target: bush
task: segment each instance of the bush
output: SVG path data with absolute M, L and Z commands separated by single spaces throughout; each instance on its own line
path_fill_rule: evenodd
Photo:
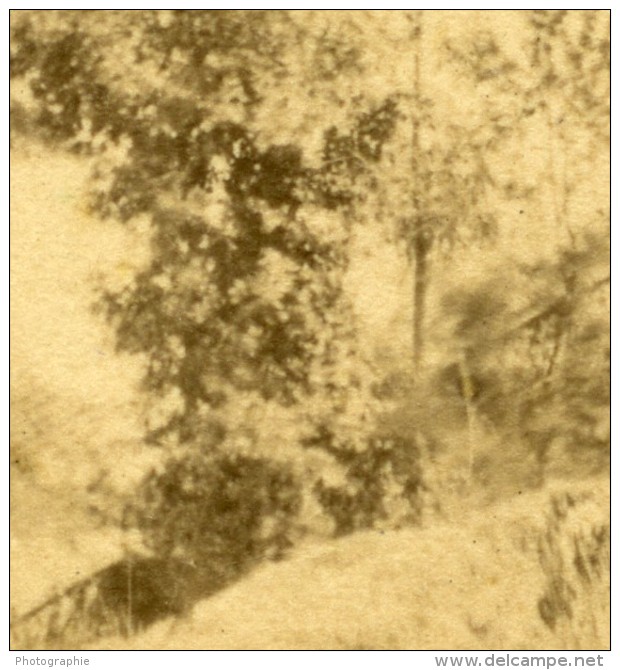
M 415 439 L 386 431 L 378 431 L 370 435 L 359 445 L 351 443 L 336 444 L 335 436 L 327 430 L 322 430 L 307 446 L 319 446 L 332 454 L 345 471 L 345 481 L 340 485 L 329 485 L 320 478 L 315 487 L 315 494 L 322 507 L 335 523 L 335 536 L 341 536 L 361 529 L 375 527 L 383 523 L 393 527 L 405 522 L 413 523 L 419 520 L 421 513 L 423 481 L 420 452 Z
M 290 535 L 301 504 L 301 493 L 292 472 L 287 466 L 265 458 L 231 453 L 215 452 L 211 454 L 190 453 L 170 458 L 161 472 L 153 471 L 144 481 L 133 503 L 126 510 L 126 523 L 140 530 L 148 548 L 161 557 L 181 557 L 195 565 L 197 572 L 197 590 L 204 594 L 224 585 L 264 558 L 280 558 L 291 542 Z

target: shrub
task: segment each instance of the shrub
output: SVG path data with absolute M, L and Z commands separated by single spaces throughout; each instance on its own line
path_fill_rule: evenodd
M 388 431 L 378 431 L 371 435 L 359 445 L 347 442 L 336 445 L 335 436 L 325 429 L 310 442 L 311 446 L 320 446 L 334 456 L 345 472 L 344 482 L 340 485 L 326 484 L 322 478 L 316 484 L 315 493 L 322 507 L 335 523 L 335 535 L 340 536 L 365 528 L 370 528 L 383 523 L 393 527 L 403 522 L 416 522 L 421 514 L 421 493 L 423 486 L 420 451 L 414 438 L 393 434 Z
M 539 536 L 537 546 L 539 563 L 545 577 L 545 588 L 538 601 L 539 616 L 547 627 L 567 640 L 571 648 L 583 649 L 588 647 L 590 639 L 605 639 L 605 623 L 609 620 L 610 598 L 610 547 L 609 494 L 579 489 L 571 492 L 563 491 L 552 494 L 550 509 L 546 512 L 546 531 Z
M 299 488 L 291 470 L 287 466 L 266 458 L 230 453 L 215 452 L 211 454 L 190 453 L 170 458 L 161 472 L 153 471 L 144 481 L 134 502 L 126 510 L 127 524 L 141 530 L 146 546 L 160 557 L 180 556 L 194 565 L 197 571 L 197 586 L 201 593 L 209 592 L 235 578 L 261 559 L 280 557 L 291 542 L 290 534 L 301 503 Z

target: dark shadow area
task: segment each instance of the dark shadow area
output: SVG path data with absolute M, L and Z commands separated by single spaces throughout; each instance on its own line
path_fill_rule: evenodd
M 134 555 L 130 555 L 75 583 L 15 620 L 11 622 L 11 648 L 16 649 L 58 649 L 77 648 L 88 642 L 107 636 L 128 636 L 144 630 L 155 623 L 170 616 L 180 616 L 187 612 L 196 601 L 213 593 L 225 586 L 225 579 L 207 575 L 187 562 L 175 558 L 164 559 Z

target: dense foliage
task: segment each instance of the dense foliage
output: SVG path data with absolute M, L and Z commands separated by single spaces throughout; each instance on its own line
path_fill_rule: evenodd
M 263 554 L 256 537 L 266 520 L 281 511 L 277 496 L 287 497 L 285 517 L 294 515 L 302 488 L 324 487 L 321 473 L 296 489 L 284 465 L 265 457 L 240 455 L 228 439 L 229 453 L 209 453 L 214 433 L 230 438 L 242 429 L 258 432 L 239 406 L 247 397 L 251 406 L 279 404 L 303 422 L 304 402 L 319 396 L 323 413 L 338 412 L 352 379 L 339 367 L 354 348 L 350 305 L 341 287 L 347 264 L 348 219 L 337 212 L 323 223 L 325 213 L 352 206 L 368 181 L 371 166 L 379 161 L 399 115 L 391 98 L 360 104 L 340 129 L 326 121 L 318 157 L 306 162 L 303 144 L 271 141 L 272 128 L 260 120 L 261 112 L 286 84 L 302 91 L 318 81 L 304 66 L 299 73 L 293 46 L 303 27 L 281 12 L 102 12 L 21 13 L 14 18 L 12 73 L 16 81 L 27 81 L 26 103 L 14 96 L 15 129 L 33 131 L 46 141 L 94 158 L 92 212 L 144 231 L 150 238 L 150 260 L 126 285 L 104 286 L 98 306 L 115 329 L 118 350 L 142 355 L 146 363 L 143 386 L 147 399 L 146 437 L 152 444 L 191 447 L 168 460 L 163 473 L 147 478 L 130 509 L 149 546 L 158 553 L 187 552 L 213 568 L 235 570 Z M 355 55 L 337 40 L 306 36 L 314 41 L 314 59 L 331 58 L 334 75 L 354 65 Z M 314 417 L 305 419 L 307 436 L 314 435 Z M 369 508 L 359 526 L 372 522 L 375 512 Z M 380 492 L 363 506 L 381 506 Z M 197 490 L 195 503 L 186 497 L 186 489 Z M 326 501 L 325 508 L 337 517 L 339 510 Z M 229 486 L 235 486 L 234 500 L 227 500 Z M 344 453 L 336 462 L 350 468 Z M 217 560 L 209 555 L 220 544 Z M 124 68 L 116 61 L 123 50 Z M 272 506 L 260 503 L 276 496 Z M 272 541 L 282 543 L 283 530 Z
M 211 452 L 191 452 L 182 458 L 172 458 L 166 462 L 164 471 L 146 476 L 136 502 L 126 509 L 125 524 L 138 528 L 145 534 L 149 547 L 155 554 L 166 558 L 181 557 L 196 568 L 199 590 L 212 591 L 241 574 L 258 561 L 265 558 L 279 558 L 291 544 L 293 525 L 301 503 L 298 485 L 289 469 L 263 458 L 226 453 L 215 454 Z

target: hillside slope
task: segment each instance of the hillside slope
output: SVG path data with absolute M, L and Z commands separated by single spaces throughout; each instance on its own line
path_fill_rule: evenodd
M 196 605 L 188 618 L 164 621 L 134 639 L 108 639 L 99 648 L 170 649 L 603 649 L 609 647 L 609 503 L 608 480 L 596 480 L 578 486 L 562 484 L 472 513 L 461 523 L 437 523 L 430 527 L 381 533 L 365 532 L 324 545 L 305 546 L 286 562 L 267 564 L 234 586 Z

